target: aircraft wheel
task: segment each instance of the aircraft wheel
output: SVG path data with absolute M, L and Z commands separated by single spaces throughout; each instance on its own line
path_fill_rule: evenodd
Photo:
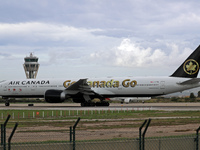
M 81 107 L 85 107 L 85 103 L 81 103 Z
M 109 106 L 109 102 L 105 102 L 104 105 L 105 106 Z
M 90 104 L 89 102 L 89 106 L 93 106 L 91 107 L 95 106 L 95 103 L 91 102 Z
M 97 106 L 109 106 L 109 102 L 103 102 L 105 101 L 101 102 L 97 102 L 96 105 Z
M 96 106 L 101 106 L 101 102 L 96 102 Z
M 6 101 L 5 106 L 10 106 L 10 104 L 11 103 L 7 102 Z
M 83 102 L 85 103 L 81 103 L 82 108 L 83 107 L 90 106 L 95 106 L 95 103 L 89 102 Z

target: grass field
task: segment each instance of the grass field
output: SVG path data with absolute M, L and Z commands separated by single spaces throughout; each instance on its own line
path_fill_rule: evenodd
M 131 110 L 112 110 L 114 111 L 106 110 L 95 111 L 59 110 L 60 111 L 54 110 L 0 110 L 0 123 L 3 124 L 6 119 L 8 114 L 12 115 L 11 116 L 7 125 L 7 130 L 9 134 L 17 121 L 19 124 L 15 134 L 14 142 L 18 143 L 19 142 L 57 141 L 61 141 L 64 139 L 69 140 L 69 127 L 74 125 L 79 116 L 81 119 L 76 128 L 77 140 L 92 140 L 126 138 L 138 137 L 138 130 L 140 126 L 141 126 L 145 119 L 152 119 L 151 123 L 149 127 L 147 137 L 174 136 L 178 136 L 195 134 L 195 130 L 199 127 L 200 123 L 200 111 L 165 111 L 143 110 L 139 111 Z
M 8 114 L 12 115 L 11 116 L 9 122 L 8 127 L 12 127 L 15 122 L 19 122 L 19 128 L 21 127 L 44 126 L 48 125 L 53 126 L 61 126 L 72 125 L 77 119 L 79 116 L 81 119 L 79 128 L 81 124 L 87 122 L 87 124 L 93 124 L 96 122 L 100 123 L 103 122 L 114 122 L 119 121 L 128 123 L 129 122 L 135 122 L 134 127 L 139 127 L 142 122 L 146 119 L 151 118 L 152 120 L 151 126 L 175 125 L 198 123 L 200 124 L 200 111 L 150 111 L 152 110 L 144 111 L 136 111 L 130 110 L 114 111 L 116 110 L 111 111 L 107 110 L 107 111 L 103 110 L 97 111 L 84 111 L 78 110 L 72 111 L 66 110 L 59 111 L 53 110 L 0 110 L 0 124 L 4 123 Z M 112 124 L 107 127 L 103 126 L 106 128 L 119 128 L 119 125 Z M 102 126 L 93 126 L 90 128 L 102 128 Z M 131 127 L 127 124 L 122 127 Z

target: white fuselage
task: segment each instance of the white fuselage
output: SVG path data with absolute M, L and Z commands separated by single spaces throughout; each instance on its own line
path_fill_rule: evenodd
M 191 78 L 166 77 L 126 77 L 116 78 L 92 78 L 87 80 L 88 85 L 90 85 L 91 89 L 95 92 L 105 97 L 148 97 L 162 95 L 177 92 L 181 92 L 181 91 L 193 88 L 200 86 L 199 83 L 183 85 L 177 84 L 190 79 Z M 27 79 L 23 80 L 9 80 L 0 82 L 0 96 L 5 97 L 44 97 L 45 92 L 52 89 L 57 90 L 64 90 L 72 84 L 79 80 L 79 79 L 41 79 Z

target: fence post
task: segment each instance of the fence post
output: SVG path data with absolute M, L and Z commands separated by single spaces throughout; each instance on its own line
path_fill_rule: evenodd
M 143 147 L 142 145 L 143 149 L 141 150 L 145 150 L 145 146 L 144 142 L 145 144 L 145 139 L 144 138 L 149 125 L 151 121 L 151 119 L 149 119 L 147 123 L 146 127 L 142 135 L 142 139 L 143 143 L 142 141 Z
M 16 123 L 14 127 L 12 132 L 11 133 L 10 137 L 8 139 L 8 150 L 12 149 L 11 148 L 11 143 L 10 145 L 11 141 L 11 140 L 18 125 L 18 123 Z
M 80 120 L 80 117 L 79 117 L 73 127 L 73 150 L 75 150 L 75 129 Z
M 196 131 L 196 150 L 199 150 L 199 142 L 198 144 L 199 140 L 199 134 L 200 126 Z
M 146 119 L 140 127 L 139 130 L 139 150 L 141 150 L 141 134 L 142 136 L 141 132 L 142 128 L 143 128 L 147 121 Z
M 4 137 L 3 138 L 4 132 L 4 127 L 2 123 L 1 125 L 1 145 L 3 145 Z
M 7 123 L 10 118 L 11 115 L 9 114 L 7 117 L 6 121 L 5 121 L 3 125 L 2 123 L 3 133 L 2 135 L 4 136 L 0 138 L 4 139 L 2 140 L 3 142 L 3 149 L 6 150 L 6 127 Z
M 147 121 L 146 119 L 139 129 L 139 150 L 144 150 L 145 149 L 144 142 L 145 142 L 144 138 L 148 127 L 151 121 L 151 119 L 149 119 L 148 122 Z M 147 124 L 143 132 L 142 134 L 142 129 L 146 123 L 146 121 L 148 123 Z
M 70 126 L 70 144 L 72 141 L 72 126 Z

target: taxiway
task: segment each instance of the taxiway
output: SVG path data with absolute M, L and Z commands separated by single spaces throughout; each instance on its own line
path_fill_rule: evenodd
M 3 103 L 1 104 L 0 105 L 0 110 L 5 110 L 3 109 L 10 110 L 155 110 L 174 111 L 200 111 L 200 103 L 143 103 L 131 103 L 127 104 L 111 103 L 109 107 L 102 106 L 100 107 L 81 107 L 80 104 L 76 103 L 58 103 L 54 104 L 46 103 L 36 103 L 32 105 L 34 106 L 28 106 L 28 102 L 27 104 L 13 103 L 11 103 L 9 107 L 6 107 Z

